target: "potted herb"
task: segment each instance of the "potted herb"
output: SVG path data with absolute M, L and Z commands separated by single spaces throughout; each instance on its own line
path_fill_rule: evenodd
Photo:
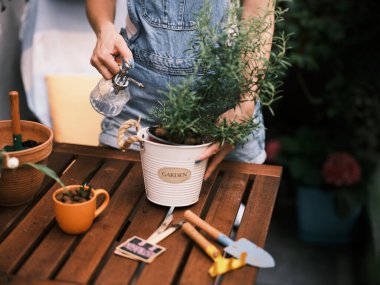
M 69 234 L 80 234 L 86 232 L 91 226 L 96 217 L 105 210 L 109 202 L 109 195 L 107 191 L 103 189 L 93 189 L 91 186 L 87 185 L 88 178 L 99 168 L 100 164 L 93 169 L 87 176 L 81 185 L 73 185 L 65 186 L 64 184 L 56 173 L 46 165 L 28 162 L 20 164 L 20 160 L 16 157 L 11 157 L 10 154 L 2 151 L 0 154 L 0 159 L 2 163 L 4 163 L 9 171 L 17 171 L 21 169 L 32 169 L 43 176 L 46 175 L 53 179 L 62 186 L 53 193 L 52 197 L 54 205 L 54 211 L 57 222 L 60 228 L 65 232 Z M 106 200 L 97 208 L 96 200 L 99 195 L 104 195 Z M 28 191 L 28 186 L 22 183 L 23 187 L 21 190 Z
M 62 231 L 68 234 L 81 234 L 87 231 L 91 226 L 95 218 L 103 212 L 107 206 L 110 198 L 108 192 L 103 189 L 93 189 L 88 183 L 89 180 L 102 164 L 99 163 L 88 173 L 86 177 L 80 185 L 73 185 L 65 186 L 55 173 L 51 177 L 61 184 L 62 188 L 57 189 L 53 194 L 52 197 L 54 205 L 54 211 L 57 222 Z M 103 195 L 105 199 L 101 205 L 97 208 L 97 196 Z
M 233 145 L 246 139 L 258 126 L 254 117 L 248 117 L 239 122 L 222 119 L 219 115 L 232 108 L 237 108 L 246 101 L 254 101 L 268 107 L 277 99 L 283 71 L 288 66 L 285 55 L 287 37 L 282 34 L 273 37 L 273 47 L 270 59 L 266 58 L 267 35 L 275 24 L 268 21 L 267 14 L 259 18 L 245 20 L 241 18 L 241 9 L 236 7 L 229 10 L 229 22 L 217 27 L 212 27 L 210 23 L 211 8 L 206 4 L 199 14 L 197 31 L 195 36 L 189 44 L 189 53 L 198 59 L 194 70 L 194 74 L 178 85 L 170 87 L 165 94 L 166 101 L 160 102 L 159 106 L 151 111 L 151 117 L 158 124 L 138 131 L 137 137 L 124 141 L 124 131 L 133 125 L 139 127 L 138 123 L 129 121 L 120 127 L 118 140 L 122 149 L 128 147 L 130 142 L 137 140 L 141 141 L 141 153 L 145 184 L 148 199 L 158 204 L 170 206 L 186 206 L 194 203 L 198 200 L 207 161 L 194 164 L 195 159 L 213 142 L 218 142 L 222 145 L 226 143 Z M 276 9 L 276 21 L 282 20 L 282 10 Z M 203 76 L 197 76 L 200 72 Z
M 57 222 L 62 231 L 68 234 L 81 234 L 87 231 L 91 226 L 95 218 L 105 210 L 109 202 L 109 195 L 107 191 L 103 189 L 94 189 L 89 186 L 81 184 L 82 185 L 72 185 L 60 188 L 53 193 L 52 197 L 54 204 L 54 211 Z M 97 208 L 96 202 L 98 195 L 104 195 L 105 199 L 103 203 Z

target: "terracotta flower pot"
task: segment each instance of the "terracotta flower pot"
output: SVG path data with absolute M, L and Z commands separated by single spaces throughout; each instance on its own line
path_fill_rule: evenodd
M 8 169 L 4 159 L 0 180 L 0 206 L 15 206 L 24 204 L 31 200 L 40 189 L 44 177 L 43 173 L 33 168 L 25 166 L 18 167 L 17 169 Z M 15 157 L 19 159 L 20 165 L 28 162 L 33 163 L 46 164 L 48 156 L 51 154 L 53 141 L 53 133 L 51 129 L 46 126 L 36 122 L 28 121 L 21 121 L 21 128 L 23 141 L 32 140 L 41 143 L 37 146 L 18 151 L 7 152 L 10 157 Z M 11 121 L 9 120 L 0 121 L 0 149 L 4 149 L 4 146 L 13 144 L 12 140 Z
M 64 203 L 56 199 L 56 195 L 63 192 L 64 188 L 60 188 L 53 193 L 52 197 L 54 204 L 54 211 L 57 222 L 62 231 L 68 234 L 81 234 L 87 231 L 92 225 L 94 220 L 98 215 L 104 211 L 107 206 L 109 202 L 109 195 L 107 191 L 103 189 L 92 190 L 92 198 L 86 202 L 70 204 Z M 105 199 L 98 209 L 96 207 L 96 200 L 99 195 L 104 195 Z M 79 189 L 80 185 L 71 185 L 66 187 L 69 190 L 74 190 Z

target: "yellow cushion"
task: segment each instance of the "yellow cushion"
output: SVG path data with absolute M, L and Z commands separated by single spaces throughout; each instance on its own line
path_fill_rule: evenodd
M 46 81 L 53 129 L 54 133 L 54 139 L 56 142 L 89 145 L 99 145 L 98 139 L 101 128 L 100 126 L 103 116 L 96 112 L 92 107 L 89 100 L 89 95 L 100 79 L 100 76 L 72 75 L 46 75 Z

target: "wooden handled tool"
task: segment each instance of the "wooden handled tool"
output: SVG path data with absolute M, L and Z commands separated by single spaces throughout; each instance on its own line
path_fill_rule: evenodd
M 25 149 L 22 145 L 21 125 L 20 122 L 19 100 L 19 93 L 16 91 L 10 91 L 9 94 L 10 105 L 11 117 L 12 122 L 11 123 L 12 129 L 13 145 L 4 147 L 4 150 L 9 152 L 13 151 L 17 151 Z
M 236 258 L 240 258 L 242 253 L 246 253 L 247 257 L 246 261 L 249 265 L 263 268 L 267 268 L 274 267 L 275 263 L 273 257 L 267 252 L 262 248 L 258 246 L 252 242 L 244 238 L 235 241 L 231 239 L 226 235 L 221 232 L 209 224 L 191 211 L 186 209 L 184 216 L 189 222 L 191 222 L 203 230 L 213 238 L 225 246 L 224 251 L 228 253 Z
M 245 259 L 247 254 L 245 253 L 242 254 L 239 259 L 233 258 L 225 258 L 221 255 L 220 251 L 192 226 L 190 223 L 187 222 L 182 225 L 184 232 L 198 244 L 214 261 L 213 265 L 209 268 L 209 272 L 210 276 L 214 277 L 225 273 L 232 270 L 237 269 L 245 265 L 246 263 Z

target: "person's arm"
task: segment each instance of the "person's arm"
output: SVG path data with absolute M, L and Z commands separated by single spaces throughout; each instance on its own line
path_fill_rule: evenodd
M 269 60 L 272 44 L 272 40 L 274 29 L 274 9 L 275 9 L 273 0 L 244 0 L 242 4 L 243 7 L 242 18 L 248 20 L 256 17 L 261 18 L 265 18 L 266 22 L 270 25 L 270 30 L 266 33 L 263 34 L 262 42 L 266 44 L 263 47 L 263 52 L 265 52 L 265 57 Z M 254 101 L 250 98 L 245 98 L 245 94 L 242 94 L 242 102 L 239 107 L 243 109 L 243 113 L 248 117 L 253 113 L 255 105 Z M 257 56 L 259 59 L 262 55 Z
M 88 20 L 97 37 L 97 42 L 91 58 L 91 64 L 101 73 L 104 78 L 109 79 L 120 70 L 119 66 L 113 57 L 119 53 L 127 62 L 133 58 L 132 54 L 123 38 L 116 30 L 114 23 L 116 5 L 115 0 L 110 0 L 106 1 L 102 0 L 86 0 L 86 11 Z
M 274 5 L 273 0 L 244 0 L 242 4 L 243 6 L 243 11 L 242 15 L 243 19 L 248 19 L 252 17 L 260 17 L 267 16 L 267 20 L 271 25 L 270 32 L 266 34 L 266 39 L 263 41 L 266 43 L 265 48 L 266 57 L 269 59 L 271 49 L 274 26 Z M 228 154 L 229 153 L 234 150 L 234 146 L 229 144 L 224 144 L 221 148 L 219 142 L 215 142 L 202 153 L 197 159 L 198 162 L 206 159 L 212 157 L 208 164 L 203 180 L 207 180 L 212 173 Z M 246 94 L 242 94 L 241 99 L 243 100 L 238 107 L 228 110 L 219 117 L 228 121 L 236 121 L 243 124 L 246 119 L 251 117 L 254 111 L 255 103 L 251 98 L 245 98 Z
M 272 40 L 274 29 L 274 9 L 275 9 L 273 0 L 243 0 L 243 11 L 242 16 L 244 19 L 248 19 L 252 17 L 266 17 L 266 21 L 270 24 L 270 32 L 265 34 L 266 38 L 265 39 L 266 44 L 264 47 L 266 50 L 266 56 L 269 60 L 271 50 Z

